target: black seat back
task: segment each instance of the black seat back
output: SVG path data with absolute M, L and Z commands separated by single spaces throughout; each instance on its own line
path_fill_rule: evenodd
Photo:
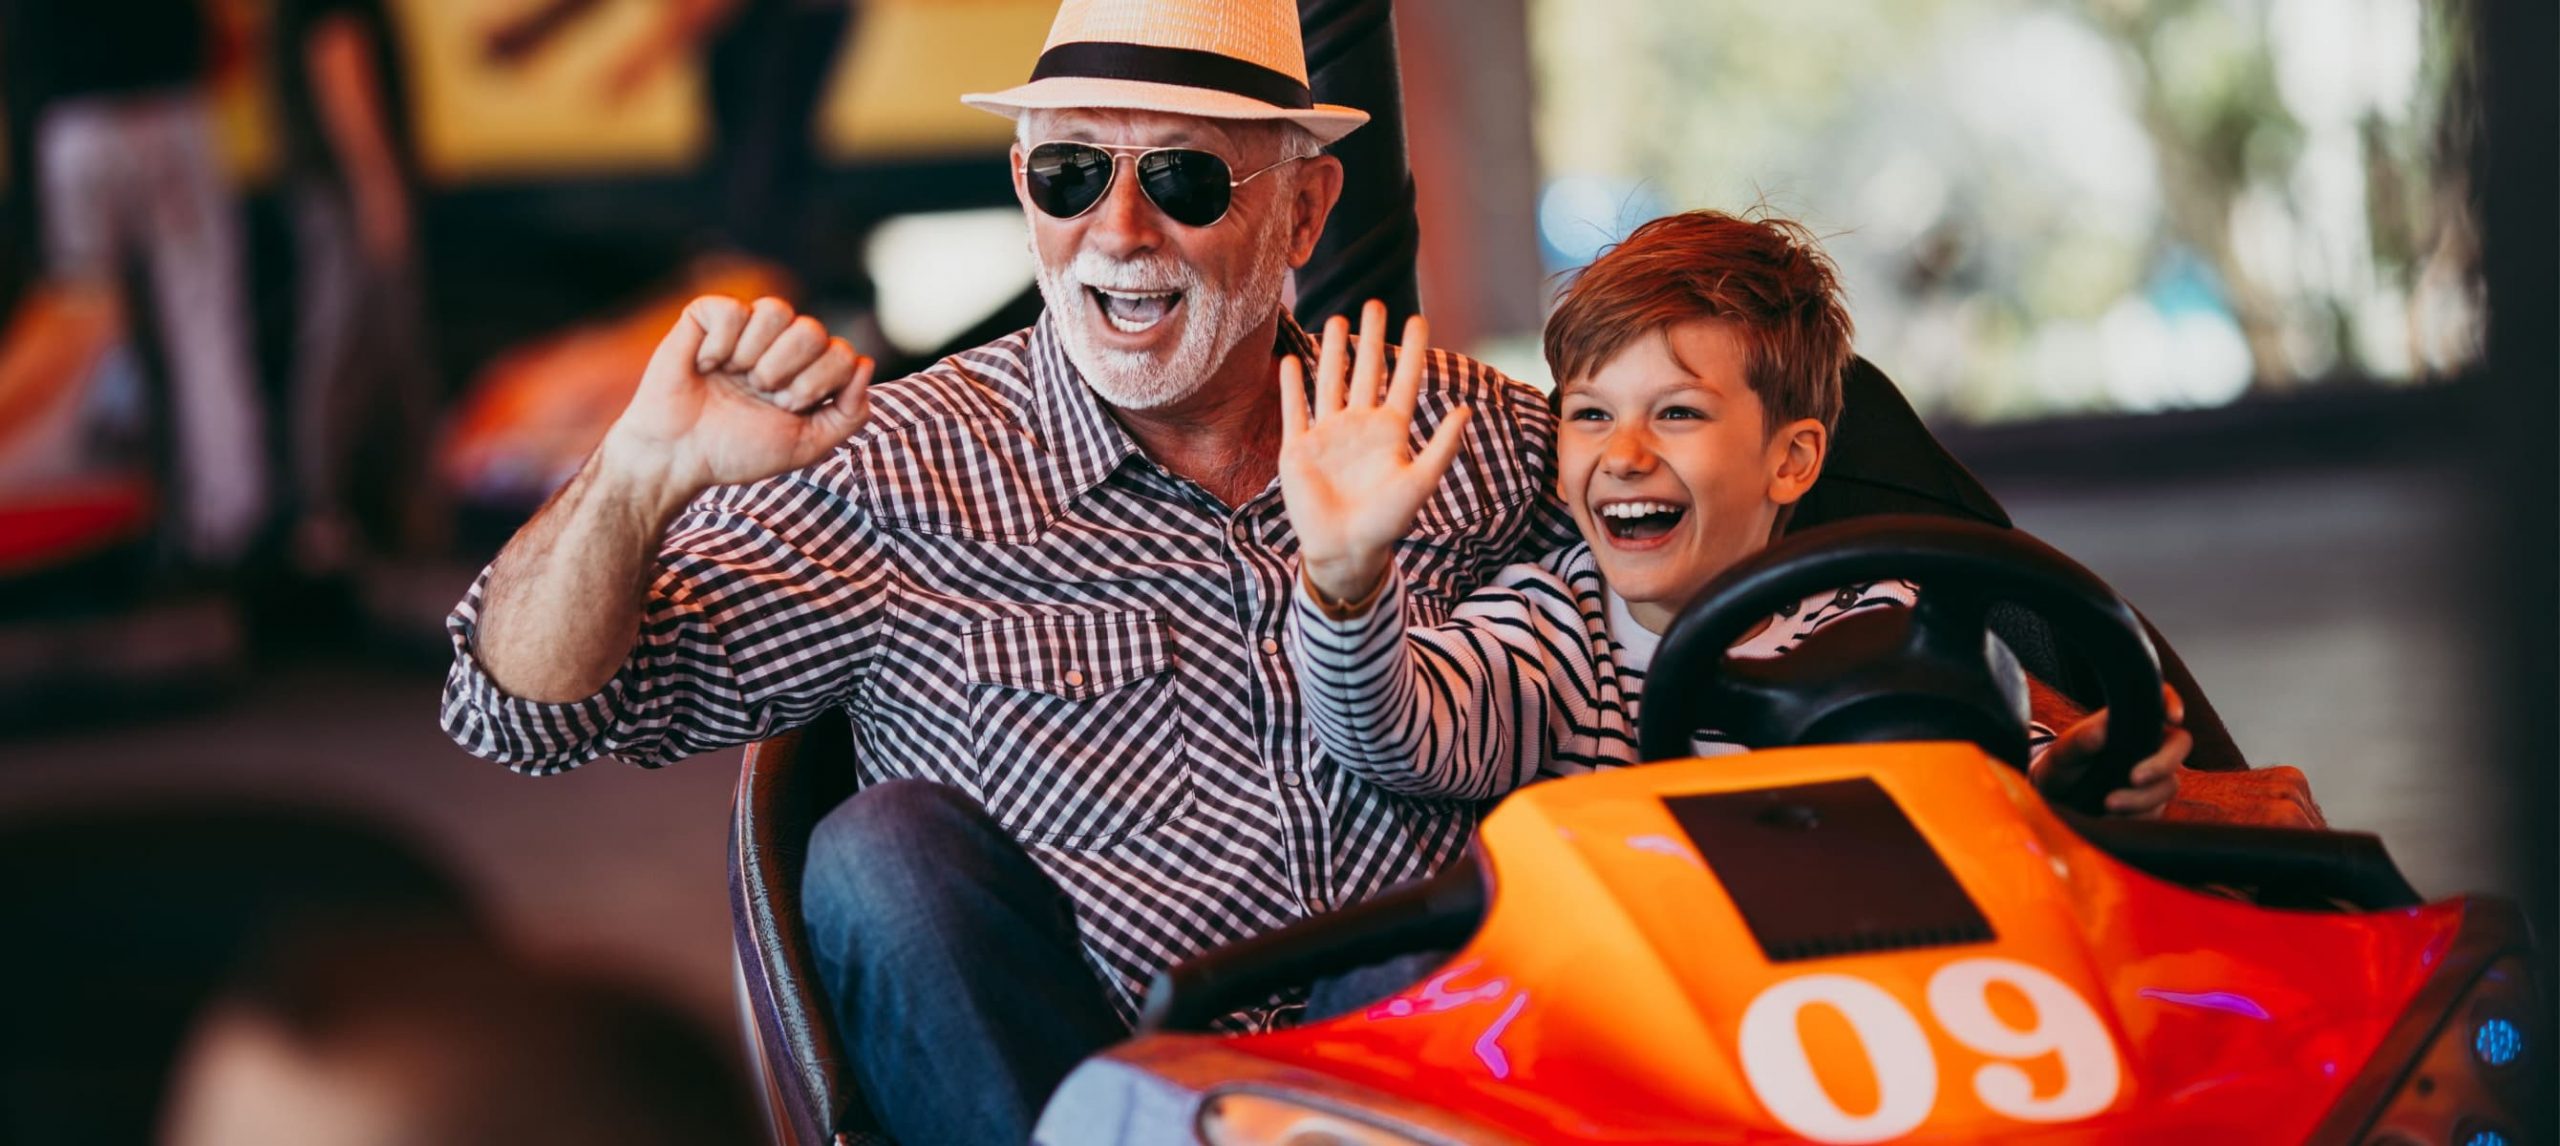
M 2014 529 L 2014 523 L 1995 497 L 1936 439 L 1891 380 L 1863 357 L 1854 359 L 1843 380 L 1844 406 L 1821 477 L 1797 506 L 1787 525 L 1789 532 L 1863 515 L 1914 513 L 1948 516 Z M 2099 704 L 2092 676 L 2054 637 L 2041 620 L 2019 608 L 1994 608 L 1990 625 L 2017 654 L 2024 668 L 2085 708 Z M 2187 764 L 2201 770 L 2243 770 L 2249 766 L 2203 690 L 2163 636 L 2144 619 L 2166 679 L 2185 702 L 2185 725 L 2196 741 Z

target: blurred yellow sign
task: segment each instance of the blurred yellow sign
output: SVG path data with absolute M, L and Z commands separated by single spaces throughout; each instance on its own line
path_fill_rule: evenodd
M 689 63 L 663 71 L 650 82 L 618 98 L 608 93 L 607 75 L 654 25 L 656 0 L 606 0 L 598 10 L 562 29 L 551 43 L 519 63 L 502 65 L 489 59 L 486 45 L 493 30 L 541 5 L 545 0 L 397 0 L 392 6 L 399 23 L 421 164 L 429 180 L 447 183 L 510 178 L 680 169 L 692 161 L 702 142 L 698 68 Z
M 829 90 L 818 129 L 821 154 L 832 161 L 887 155 L 1005 148 L 1013 133 L 1008 120 L 960 104 L 962 93 L 1001 90 L 1027 81 L 1058 6 L 1055 0 L 881 0 L 866 6 L 858 45 L 841 62 Z
M 489 62 L 484 47 L 491 30 L 543 0 L 395 0 L 424 170 L 437 183 L 680 170 L 695 161 L 705 141 L 700 67 L 688 59 L 619 98 L 609 94 L 608 76 L 655 23 L 658 0 L 607 0 L 520 66 Z M 862 4 L 857 43 L 841 56 L 818 120 L 820 154 L 831 161 L 895 155 L 1001 148 L 1011 137 L 1006 121 L 959 105 L 961 92 L 1007 87 L 1026 79 L 1055 10 L 1055 0 L 873 0 Z

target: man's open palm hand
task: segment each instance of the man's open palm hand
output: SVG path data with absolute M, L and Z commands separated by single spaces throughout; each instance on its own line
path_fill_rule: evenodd
M 810 465 L 847 439 L 868 419 L 867 389 L 874 363 L 777 298 L 762 298 L 749 305 L 733 298 L 705 295 L 693 300 L 656 350 L 631 403 L 607 437 L 607 447 L 622 456 L 662 468 L 663 479 L 689 491 L 753 481 Z
M 1367 595 L 1385 571 L 1395 543 L 1402 539 L 1456 456 L 1469 410 L 1453 409 L 1417 455 L 1409 446 L 1417 395 L 1427 353 L 1427 325 L 1418 315 L 1408 321 L 1391 382 L 1386 380 L 1385 306 L 1372 300 L 1364 309 L 1356 353 L 1347 353 L 1348 322 L 1338 317 L 1326 323 L 1311 406 L 1300 362 L 1293 356 L 1283 359 L 1280 374 L 1283 434 L 1279 474 L 1306 575 L 1327 596 L 1346 600 Z

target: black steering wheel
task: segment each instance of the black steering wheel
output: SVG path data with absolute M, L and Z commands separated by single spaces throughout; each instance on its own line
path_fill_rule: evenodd
M 2144 626 L 2130 606 L 2087 569 L 2019 531 L 1942 517 L 1873 515 L 1794 534 L 1731 568 L 1701 591 L 1665 634 L 1647 672 L 1641 708 L 1640 752 L 1649 761 L 1690 756 L 1696 732 L 1712 728 L 1753 749 L 1799 745 L 1957 740 L 1971 742 L 2023 771 L 2027 763 L 2024 676 L 1987 628 L 1988 609 L 2010 602 L 2040 616 L 2091 667 L 2109 711 L 2107 743 L 2075 767 L 2052 770 L 2038 786 L 2058 806 L 2098 816 L 2108 793 L 2127 784 L 2132 768 L 2159 747 L 2167 731 L 2162 672 Z M 1822 590 L 1899 578 L 1918 587 L 1916 607 L 1860 613 L 1817 630 L 1786 656 L 1762 660 L 1728 659 L 1728 648 L 1775 611 Z

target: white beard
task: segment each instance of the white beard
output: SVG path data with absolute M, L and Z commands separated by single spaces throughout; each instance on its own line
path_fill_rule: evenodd
M 1266 225 L 1251 245 L 1253 259 L 1241 280 L 1222 290 L 1202 283 L 1196 268 L 1163 249 L 1135 260 L 1114 260 L 1085 248 L 1064 268 L 1039 262 L 1038 284 L 1065 353 L 1094 391 L 1115 408 L 1144 411 L 1173 404 L 1199 391 L 1240 342 L 1279 307 L 1288 270 L 1284 236 L 1280 225 Z M 1153 352 L 1128 351 L 1098 344 L 1092 324 L 1098 321 L 1088 286 L 1135 292 L 1181 291 L 1180 333 L 1172 348 Z M 1273 211 L 1270 224 L 1286 224 L 1285 216 Z

